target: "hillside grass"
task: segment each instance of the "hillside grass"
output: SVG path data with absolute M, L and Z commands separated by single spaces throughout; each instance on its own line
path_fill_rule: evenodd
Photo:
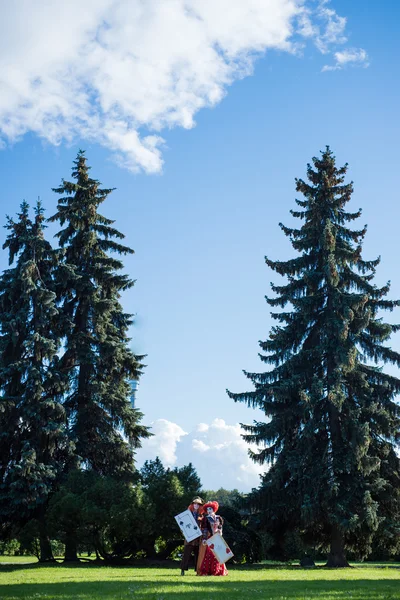
M 284 566 L 256 565 L 245 567 L 228 567 L 229 573 L 228 577 L 197 577 L 192 570 L 182 577 L 179 568 L 141 567 L 119 567 L 97 566 L 89 563 L 76 566 L 59 564 L 47 566 L 33 562 L 27 564 L 28 557 L 0 557 L 0 598 L 7 600 L 57 600 L 195 600 L 240 600 L 248 598 L 258 598 L 270 600 L 400 600 L 400 565 L 364 565 L 349 569 L 334 570 L 321 568 L 305 569 Z

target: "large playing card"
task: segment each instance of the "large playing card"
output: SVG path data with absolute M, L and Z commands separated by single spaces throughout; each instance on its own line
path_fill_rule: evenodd
M 187 542 L 190 542 L 197 538 L 201 536 L 201 531 L 199 526 L 196 522 L 190 510 L 185 510 L 185 511 L 175 516 L 175 520 L 176 520 Z
M 226 542 L 221 535 L 217 533 L 208 539 L 206 543 L 210 548 L 214 554 L 219 563 L 224 563 L 234 556 L 233 552 L 231 550 Z

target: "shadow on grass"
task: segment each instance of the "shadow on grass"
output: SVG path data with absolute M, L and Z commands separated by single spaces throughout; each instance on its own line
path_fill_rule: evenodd
M 57 561 L 58 562 L 38 563 L 0 563 L 0 573 L 9 573 L 15 571 L 36 570 L 53 568 L 58 570 L 58 568 L 75 570 L 76 569 L 105 569 L 109 568 L 128 569 L 133 572 L 137 569 L 142 569 L 155 571 L 161 569 L 171 571 L 171 576 L 180 573 L 180 562 L 176 563 L 155 563 L 138 561 L 129 563 L 108 563 L 104 561 L 99 563 L 95 561 L 78 563 L 74 562 L 68 563 Z M 229 570 L 242 571 L 290 570 L 296 570 L 303 569 L 298 565 L 287 565 L 283 564 L 270 565 L 258 564 L 228 565 Z
M 132 563 L 115 564 L 111 563 L 94 561 L 78 563 L 65 563 L 61 561 L 56 562 L 40 563 L 0 563 L 0 573 L 11 573 L 21 571 L 35 571 L 43 569 L 67 569 L 73 571 L 76 569 L 102 569 L 115 568 L 119 570 L 129 570 L 131 577 L 135 577 L 135 570 L 142 569 L 151 571 L 166 570 L 171 571 L 167 575 L 175 576 L 180 573 L 180 563 L 152 563 L 141 561 L 136 561 Z M 228 564 L 229 571 L 250 572 L 283 571 L 300 571 L 304 572 L 311 571 L 335 571 L 340 573 L 340 569 L 331 569 L 322 565 L 314 567 L 305 568 L 298 565 L 289 565 L 282 563 L 274 564 L 250 564 L 238 565 Z M 384 565 L 363 563 L 354 566 L 354 570 L 361 570 L 366 568 L 370 568 L 379 570 L 390 570 L 388 569 L 400 570 L 400 564 L 396 563 L 391 565 L 386 564 Z
M 193 577 L 173 581 L 154 578 L 150 581 L 128 580 L 74 582 L 15 584 L 5 585 L 0 591 L 0 597 L 6 600 L 22 599 L 27 600 L 42 598 L 62 600 L 110 600 L 133 597 L 137 600 L 165 600 L 198 598 L 205 597 L 209 600 L 225 599 L 230 600 L 239 600 L 255 597 L 271 600 L 348 600 L 400 600 L 399 579 L 345 581 L 304 581 L 296 580 L 284 581 L 254 580 L 245 582 L 213 577 L 197 578 Z
M 37 562 L 28 563 L 10 562 L 0 562 L 0 572 L 4 572 L 8 570 L 36 569 L 45 568 L 59 567 L 75 569 L 78 568 L 97 568 L 108 567 L 123 568 L 158 569 L 180 571 L 180 561 L 151 561 L 141 560 L 118 562 L 97 561 L 71 562 L 63 562 L 63 560 L 57 560 L 54 562 L 47 562 L 43 563 Z M 229 569 L 243 571 L 289 570 L 295 570 L 324 569 L 324 565 L 313 567 L 302 567 L 298 564 L 280 563 L 278 562 L 272 563 L 252 563 L 238 564 L 228 563 Z M 400 564 L 396 566 L 400 567 Z
M 133 577 L 135 569 L 142 569 L 154 571 L 161 569 L 170 571 L 171 576 L 177 575 L 180 571 L 180 563 L 172 562 L 155 563 L 140 561 L 121 563 L 123 564 L 92 561 L 79 563 L 58 561 L 57 562 L 39 563 L 0 563 L 0 573 L 8 573 L 20 571 L 47 569 L 51 568 L 58 569 L 60 568 L 73 570 L 78 569 L 105 569 L 109 568 L 128 569 Z M 255 564 L 244 564 L 242 565 L 228 564 L 229 571 L 258 572 L 283 570 L 288 571 L 333 571 L 341 572 L 339 570 L 328 568 L 323 565 L 303 568 L 299 565 L 285 564 L 286 563 L 264 564 L 259 563 Z M 359 564 L 355 564 L 354 568 L 358 570 L 369 568 L 380 570 L 386 570 L 391 569 L 400 570 L 400 563 L 386 564 L 374 564 L 363 563 Z

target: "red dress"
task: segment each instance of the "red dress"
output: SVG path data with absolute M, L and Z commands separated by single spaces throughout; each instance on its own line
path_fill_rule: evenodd
M 228 573 L 225 563 L 219 563 L 212 551 L 207 545 L 201 545 L 199 555 L 198 575 L 205 575 L 224 576 L 228 574 Z M 223 522 L 222 518 L 217 515 L 209 516 L 208 515 L 203 517 L 200 523 L 200 526 L 202 530 L 202 537 L 205 541 L 217 532 L 222 533 L 222 526 Z

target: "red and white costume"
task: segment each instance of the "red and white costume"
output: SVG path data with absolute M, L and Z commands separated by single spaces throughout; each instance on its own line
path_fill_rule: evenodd
M 206 503 L 202 508 L 203 510 L 203 516 L 200 522 L 200 527 L 202 531 L 202 538 L 203 542 L 216 533 L 222 534 L 223 518 L 216 514 L 219 504 L 215 501 Z M 200 548 L 197 571 L 198 575 L 206 575 L 223 576 L 228 574 L 228 572 L 225 564 L 219 563 L 209 546 L 203 543 Z M 212 507 L 213 511 L 211 514 L 207 514 L 207 507 Z

